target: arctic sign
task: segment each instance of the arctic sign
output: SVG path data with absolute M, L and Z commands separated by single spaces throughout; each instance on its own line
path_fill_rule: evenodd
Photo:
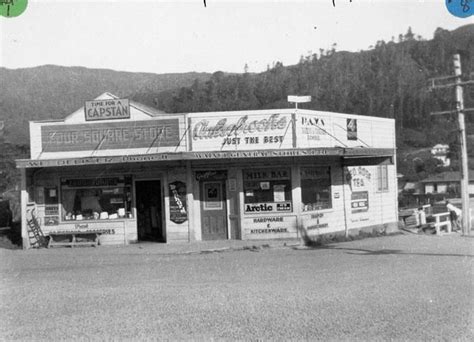
M 118 119 L 130 119 L 130 108 L 128 99 L 108 99 L 106 100 L 100 100 L 86 101 L 84 106 L 85 114 L 85 120 L 88 121 L 109 120 Z

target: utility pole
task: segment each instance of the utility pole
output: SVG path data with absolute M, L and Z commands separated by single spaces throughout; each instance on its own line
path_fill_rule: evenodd
M 468 166 L 465 124 L 465 119 L 464 112 L 474 110 L 474 108 L 464 109 L 463 92 L 463 85 L 474 84 L 474 81 L 461 81 L 461 63 L 459 54 L 455 54 L 453 57 L 454 67 L 454 76 L 443 77 L 431 80 L 432 82 L 431 89 L 442 88 L 450 88 L 455 87 L 456 95 L 456 110 L 431 113 L 431 115 L 458 114 L 459 136 L 461 151 L 461 188 L 462 210 L 462 232 L 465 236 L 470 235 L 471 227 L 471 223 L 469 203 L 469 179 Z M 454 83 L 450 83 L 441 85 L 435 85 L 436 81 L 440 81 L 442 80 L 449 81 L 454 80 Z

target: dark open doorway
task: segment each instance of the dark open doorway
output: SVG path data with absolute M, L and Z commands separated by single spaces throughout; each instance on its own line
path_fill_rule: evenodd
M 162 201 L 161 182 L 158 180 L 148 180 L 146 181 L 136 181 L 135 185 L 136 195 L 137 220 L 138 238 L 139 241 L 148 241 L 165 242 L 166 238 L 164 233 L 162 215 Z

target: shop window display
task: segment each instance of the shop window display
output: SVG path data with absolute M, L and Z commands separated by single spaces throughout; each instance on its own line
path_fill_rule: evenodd
M 303 211 L 311 211 L 315 210 L 328 209 L 332 208 L 331 195 L 331 186 L 330 167 L 303 167 L 301 170 L 301 187 Z
M 243 173 L 244 200 L 245 204 L 259 204 L 257 203 L 268 204 L 274 203 L 277 204 L 271 207 L 277 211 L 291 211 L 291 201 L 292 199 L 290 170 L 288 169 L 277 170 L 267 169 L 257 169 L 255 170 L 244 170 Z
M 112 177 L 110 178 L 84 179 L 70 179 L 62 180 L 61 185 L 62 218 L 64 221 L 99 220 L 125 218 L 132 218 L 131 201 L 131 196 L 132 190 L 131 181 L 131 177 Z

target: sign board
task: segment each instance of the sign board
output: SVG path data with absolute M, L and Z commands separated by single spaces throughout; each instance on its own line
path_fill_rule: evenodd
M 296 216 L 268 216 L 264 217 L 245 218 L 243 221 L 243 236 L 254 239 L 263 238 L 275 238 L 296 237 L 297 231 Z
M 369 211 L 369 192 L 371 188 L 372 178 L 372 174 L 370 169 L 362 166 L 358 166 L 356 167 L 347 167 L 346 178 L 349 184 L 351 191 L 351 213 L 354 214 L 364 213 Z
M 180 141 L 179 132 L 179 119 L 157 119 L 151 120 L 118 122 L 96 123 L 65 125 L 47 125 L 41 127 L 42 147 L 42 152 L 89 151 L 111 149 L 144 148 L 178 146 Z
M 279 202 L 275 202 L 253 203 L 244 203 L 244 213 L 247 214 L 273 213 L 292 212 L 292 206 L 291 201 L 283 201 Z
M 113 164 L 119 163 L 148 162 L 178 160 L 202 160 L 244 158 L 242 159 L 255 158 L 290 157 L 320 156 L 371 155 L 394 155 L 394 149 L 365 149 L 357 148 L 355 152 L 350 149 L 334 148 L 309 148 L 307 149 L 290 149 L 259 151 L 242 151 L 210 152 L 187 152 L 165 153 L 157 153 L 130 155 L 118 155 L 91 157 L 68 158 L 48 159 L 23 159 L 15 161 L 18 168 L 52 167 L 63 166 L 86 165 Z
M 180 224 L 187 220 L 186 201 L 186 184 L 180 181 L 176 181 L 169 184 L 169 200 L 170 220 L 175 223 Z
M 355 192 L 351 192 L 351 211 L 353 214 L 363 212 L 367 212 L 369 208 L 369 206 L 368 191 L 359 191 Z
M 329 115 L 305 114 L 297 116 L 296 123 L 296 138 L 298 147 L 324 147 L 338 145 L 337 137 L 334 136 L 332 119 Z M 340 137 L 341 141 L 342 137 Z
M 347 140 L 358 140 L 357 127 L 357 119 L 347 119 L 346 123 L 347 135 Z
M 304 103 L 311 102 L 311 96 L 293 96 L 289 95 L 288 98 L 288 102 L 297 103 Z
M 196 171 L 196 180 L 200 181 L 211 180 L 226 180 L 227 178 L 227 171 L 225 170 L 209 170 L 207 171 Z
M 254 150 L 288 148 L 293 147 L 292 119 L 290 114 L 285 114 L 275 113 L 273 114 L 243 115 L 229 115 L 223 118 L 222 116 L 202 116 L 190 118 L 191 136 L 191 146 L 192 151 L 221 151 Z
M 100 100 L 86 101 L 84 106 L 85 116 L 85 121 L 111 120 L 118 119 L 130 119 L 130 107 L 128 99 L 108 99 L 106 100 Z
M 324 229 L 329 227 L 329 221 L 327 212 L 326 214 L 322 212 L 317 212 L 307 216 L 303 221 L 303 227 L 308 231 L 312 231 L 314 230 L 319 231 L 320 229 Z

